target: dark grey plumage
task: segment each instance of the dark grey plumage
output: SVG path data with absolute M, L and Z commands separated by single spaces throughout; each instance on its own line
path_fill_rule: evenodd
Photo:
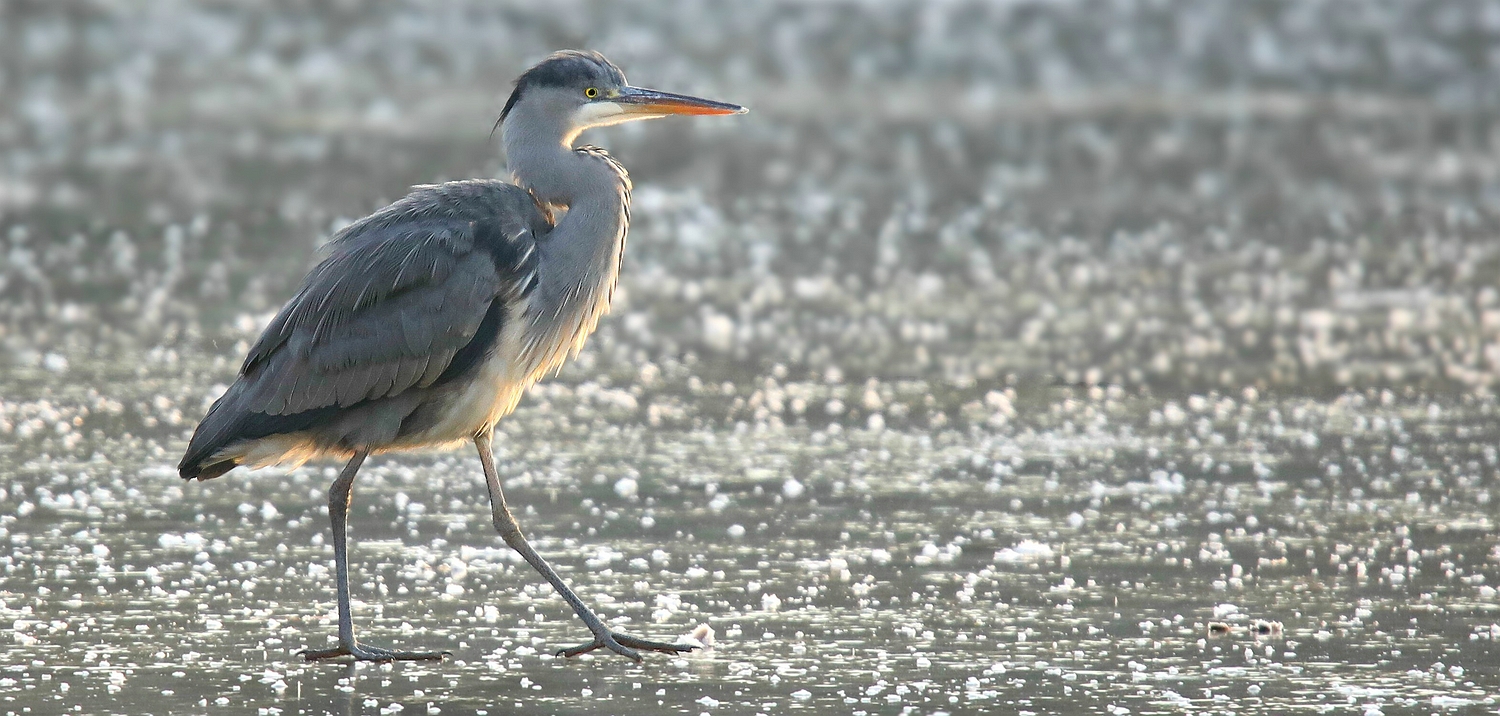
M 236 466 L 232 460 L 213 462 L 213 456 L 234 442 L 312 429 L 335 415 L 333 408 L 364 413 L 387 407 L 382 426 L 397 422 L 393 441 L 423 425 L 412 419 L 425 402 L 420 400 L 389 400 L 410 391 L 437 391 L 466 377 L 495 346 L 507 310 L 537 286 L 538 242 L 553 229 L 547 215 L 524 188 L 494 180 L 472 180 L 415 188 L 409 196 L 341 230 L 328 244 L 329 255 L 310 273 L 302 288 L 282 309 L 250 350 L 235 384 L 212 407 L 196 431 L 180 467 L 182 477 L 208 479 Z M 322 449 L 342 454 L 356 448 L 341 431 L 321 431 Z
M 596 53 L 557 52 L 520 76 L 498 123 L 515 184 L 487 179 L 416 187 L 408 196 L 337 233 L 327 253 L 249 351 L 235 383 L 215 402 L 196 430 L 178 470 L 182 478 L 208 480 L 241 465 L 297 464 L 324 455 L 348 460 L 329 492 L 339 616 L 338 647 L 303 652 L 309 660 L 342 657 L 364 660 L 441 659 L 439 652 L 396 652 L 358 643 L 354 637 L 346 541 L 347 519 L 354 481 L 368 455 L 471 440 L 478 452 L 491 502 L 493 522 L 502 539 L 549 581 L 595 636 L 591 643 L 559 652 L 570 656 L 603 647 L 638 660 L 638 649 L 675 653 L 691 648 L 651 641 L 610 631 L 526 541 L 506 504 L 491 450 L 491 432 L 530 385 L 578 351 L 609 306 L 621 265 L 629 219 L 630 179 L 622 167 L 598 147 L 573 147 L 579 133 L 589 128 L 676 114 L 730 114 L 745 111 L 739 106 L 628 86 L 618 68 Z

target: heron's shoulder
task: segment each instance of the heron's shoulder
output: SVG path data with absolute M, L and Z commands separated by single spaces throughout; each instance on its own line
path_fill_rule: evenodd
M 415 186 L 406 196 L 341 230 L 329 243 L 332 249 L 415 232 L 424 234 L 433 231 L 469 236 L 474 232 L 513 237 L 546 232 L 551 224 L 547 214 L 526 189 L 507 182 L 491 179 L 476 179 Z
M 515 184 L 497 179 L 467 179 L 435 184 L 414 186 L 408 196 L 396 204 L 408 204 L 410 209 L 439 212 L 459 216 L 490 215 L 502 213 L 530 214 L 540 211 L 536 201 L 528 190 Z

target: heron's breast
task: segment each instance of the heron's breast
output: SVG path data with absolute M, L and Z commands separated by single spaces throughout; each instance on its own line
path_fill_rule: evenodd
M 523 374 L 528 386 L 550 373 L 554 373 L 570 358 L 576 356 L 595 329 L 600 318 L 608 312 L 617 274 L 613 269 L 598 281 L 577 287 L 566 294 L 564 299 L 554 304 L 541 303 L 534 305 L 523 320 L 516 366 Z
M 512 412 L 531 383 L 520 368 L 520 348 L 522 344 L 525 305 L 524 301 L 508 310 L 503 328 L 494 348 L 474 370 L 445 400 L 446 406 L 440 419 L 425 433 L 432 439 L 471 437 L 480 430 Z
M 487 426 L 492 426 L 514 410 L 528 388 L 546 375 L 559 369 L 566 360 L 577 353 L 594 330 L 600 317 L 610 309 L 608 290 L 579 295 L 559 306 L 548 307 L 526 299 L 518 302 L 507 313 L 505 324 L 495 348 L 447 400 L 441 419 L 418 439 L 430 441 L 470 437 Z

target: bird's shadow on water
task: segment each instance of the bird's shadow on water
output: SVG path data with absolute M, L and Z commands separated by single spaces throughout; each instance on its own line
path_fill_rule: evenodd
M 304 675 L 317 685 L 312 690 L 330 696 L 310 701 L 302 710 L 317 714 L 320 700 L 332 714 L 388 713 L 490 716 L 511 713 L 628 713 L 690 707 L 709 694 L 732 704 L 730 693 L 747 701 L 759 693 L 747 683 L 723 684 L 724 656 L 711 649 L 694 651 L 690 656 L 667 657 L 648 654 L 640 664 L 612 655 L 585 655 L 573 658 L 543 656 L 527 658 L 525 666 L 499 670 L 487 659 L 451 659 L 441 662 L 350 663 L 338 665 L 311 665 Z
M 426 714 L 434 701 L 448 701 L 440 698 L 421 698 L 412 693 L 395 694 L 380 685 L 389 686 L 403 667 L 386 663 L 363 663 L 351 660 L 343 663 L 309 664 L 299 680 L 299 705 L 286 710 L 293 713 L 325 713 L 347 716 L 370 712 L 393 713 L 392 705 L 402 705 L 401 712 Z M 476 708 L 461 709 L 458 713 L 476 713 Z M 441 712 L 455 713 L 445 702 Z M 370 680 L 380 680 L 374 685 L 369 684 Z
M 563 668 L 541 669 L 512 676 L 520 682 L 501 686 L 498 680 L 481 678 L 479 690 L 468 690 L 477 684 L 459 675 L 475 665 L 447 660 L 443 667 L 407 662 L 337 662 L 301 664 L 300 656 L 292 662 L 304 667 L 289 698 L 280 704 L 281 713 L 334 714 L 344 716 L 369 713 L 436 714 L 467 714 L 480 715 L 504 713 L 540 706 L 547 701 L 553 710 L 563 705 L 556 700 L 565 693 L 576 694 L 581 685 L 586 696 L 591 682 L 602 698 L 613 689 L 630 688 L 613 682 L 620 674 L 600 673 L 593 659 L 571 660 Z M 711 675 L 712 665 L 702 664 L 696 670 L 700 678 Z M 631 674 L 637 681 L 654 681 L 650 675 Z
M 351 716 L 356 713 L 356 704 L 359 699 L 359 662 L 350 661 L 337 670 L 329 670 L 334 673 L 342 672 L 343 678 L 347 683 L 342 685 L 347 689 L 338 689 L 338 694 L 334 699 L 335 713 Z

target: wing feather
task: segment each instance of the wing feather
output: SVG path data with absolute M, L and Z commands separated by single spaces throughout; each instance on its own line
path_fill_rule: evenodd
M 516 300 L 535 271 L 535 233 L 542 215 L 525 191 L 499 182 L 458 182 L 432 187 L 419 187 L 406 199 L 344 230 L 332 243 L 332 253 L 310 273 L 302 289 L 277 315 L 246 358 L 240 380 L 248 382 L 243 410 L 282 416 L 334 405 L 342 407 L 434 384 L 475 335 L 492 302 Z

